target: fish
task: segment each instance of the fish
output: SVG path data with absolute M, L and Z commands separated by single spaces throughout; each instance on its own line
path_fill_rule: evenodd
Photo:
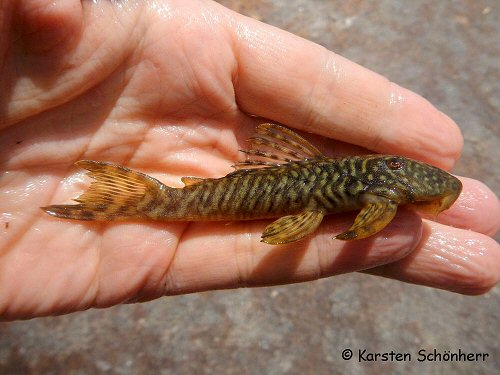
M 325 215 L 349 211 L 360 210 L 350 228 L 334 237 L 344 241 L 364 239 L 377 233 L 387 226 L 395 216 L 399 205 L 406 205 L 436 216 L 454 203 L 462 190 L 462 184 L 458 178 L 434 166 L 402 156 L 376 154 L 331 158 L 326 156 L 300 135 L 281 125 L 270 123 L 257 125 L 254 135 L 249 139 L 250 149 L 241 151 L 247 155 L 247 159 L 232 165 L 236 170 L 221 178 L 182 177 L 183 188 L 169 187 L 153 177 L 109 162 L 81 160 L 75 164 L 86 170 L 93 181 L 85 192 L 74 200 L 77 204 L 40 207 L 49 215 L 60 218 L 93 221 L 231 221 L 265 219 L 277 219 L 264 229 L 260 241 L 272 245 L 285 244 L 300 240 L 312 234 L 320 225 Z

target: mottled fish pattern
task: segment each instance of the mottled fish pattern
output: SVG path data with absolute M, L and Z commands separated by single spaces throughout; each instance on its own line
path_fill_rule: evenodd
M 172 188 L 149 176 L 111 163 L 85 160 L 77 161 L 77 165 L 89 171 L 88 175 L 94 180 L 86 192 L 74 200 L 78 204 L 41 207 L 44 211 L 53 216 L 70 219 L 107 221 L 114 220 L 145 220 L 178 221 L 278 219 L 266 227 L 262 235 L 262 241 L 274 245 L 297 241 L 314 232 L 326 214 L 355 210 L 360 210 L 352 226 L 346 231 L 335 237 L 342 240 L 362 239 L 377 233 L 390 223 L 395 216 L 398 205 L 410 204 L 426 212 L 436 215 L 450 207 L 460 194 L 462 186 L 459 180 L 445 171 L 427 164 L 399 156 L 387 155 L 369 155 L 338 158 L 328 158 L 306 140 L 289 129 L 279 125 L 268 123 L 257 126 L 254 136 L 249 139 L 251 149 L 241 151 L 247 154 L 247 160 L 235 164 L 236 171 L 221 178 L 182 177 L 185 188 Z

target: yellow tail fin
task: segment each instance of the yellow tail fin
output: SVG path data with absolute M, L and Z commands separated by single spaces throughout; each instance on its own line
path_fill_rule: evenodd
M 99 221 L 118 220 L 131 220 L 145 218 L 153 218 L 147 214 L 158 205 L 164 203 L 167 198 L 162 192 L 170 188 L 153 178 L 141 173 L 109 163 L 84 160 L 76 162 L 76 165 L 88 170 L 88 175 L 94 179 L 87 191 L 74 200 L 80 204 L 72 205 L 53 205 L 41 208 L 48 214 L 56 217 L 80 220 L 95 220 Z

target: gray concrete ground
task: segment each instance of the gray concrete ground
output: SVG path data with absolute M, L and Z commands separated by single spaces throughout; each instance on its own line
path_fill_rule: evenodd
M 162 299 L 148 303 L 0 325 L 0 374 L 280 374 L 329 374 L 338 373 L 361 374 L 395 373 L 418 374 L 497 374 L 500 367 L 500 346 L 498 335 L 500 324 L 500 287 L 481 297 L 467 297 L 360 274 L 352 274 L 309 283 L 279 287 L 212 292 Z M 220 1 L 229 7 L 317 42 L 423 95 L 458 122 L 466 139 L 463 157 L 454 172 L 485 181 L 495 192 L 500 192 L 498 160 L 500 145 L 499 3 L 493 0 L 418 1 L 406 0 L 365 1 L 291 0 Z M 490 353 L 486 362 L 452 363 L 420 363 L 416 361 L 418 349 L 435 349 Z M 341 360 L 341 351 L 346 348 L 386 352 L 391 350 L 412 353 L 413 362 L 361 363 Z

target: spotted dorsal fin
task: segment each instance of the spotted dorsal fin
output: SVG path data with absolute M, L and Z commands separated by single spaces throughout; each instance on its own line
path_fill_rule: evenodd
M 201 178 L 195 177 L 188 176 L 190 177 L 182 177 L 181 180 L 184 184 L 186 186 L 194 185 L 199 183 L 203 181 L 205 179 Z
M 262 168 L 276 166 L 295 161 L 324 158 L 324 155 L 315 147 L 306 140 L 288 128 L 272 123 L 264 123 L 256 127 L 255 134 L 248 140 L 251 146 L 250 150 L 239 150 L 247 155 L 247 160 L 237 163 L 233 166 L 237 169 L 241 169 Z
M 297 215 L 291 215 L 282 217 L 272 223 L 266 227 L 262 235 L 261 242 L 264 242 L 273 245 L 283 244 L 297 241 L 314 232 L 320 224 L 324 215 L 321 211 L 309 210 L 311 211 L 305 211 Z

